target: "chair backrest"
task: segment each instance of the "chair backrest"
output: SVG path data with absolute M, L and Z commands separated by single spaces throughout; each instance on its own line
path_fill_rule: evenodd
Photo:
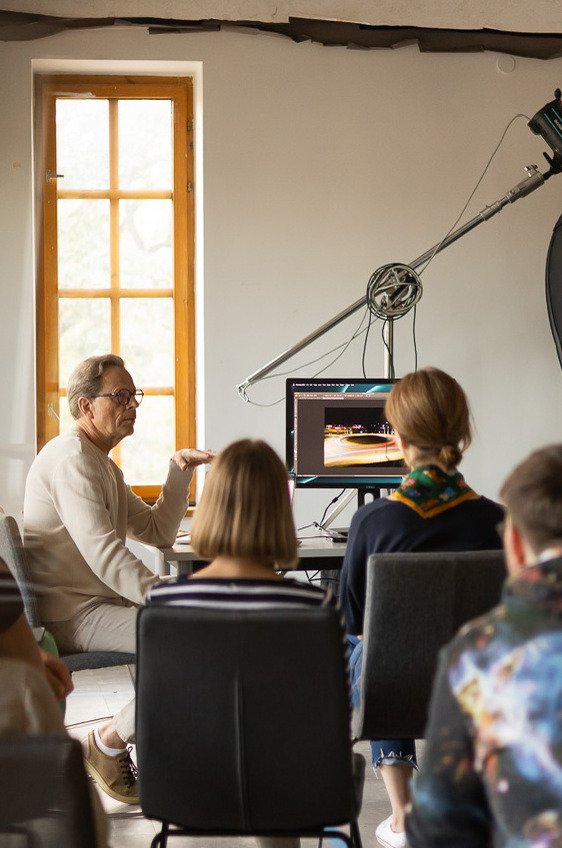
M 374 554 L 369 557 L 368 564 L 361 688 L 361 702 L 354 715 L 353 729 L 356 739 L 423 737 L 432 685 L 439 651 L 455 634 L 464 623 L 485 613 L 498 603 L 506 573 L 503 551 L 425 553 L 413 552 Z
M 208 833 L 250 833 L 268 831 L 291 831 L 350 821 L 357 811 L 352 776 L 349 691 L 342 629 L 337 611 L 331 608 L 244 610 L 238 611 L 151 605 L 140 610 L 137 627 L 137 664 L 136 737 L 141 806 L 145 815 Z
M 35 848 L 96 848 L 95 827 L 87 776 L 84 769 L 80 741 L 65 736 L 20 736 L 0 739 L 0 773 L 4 776 L 0 800 L 0 844 L 4 844 L 2 834 L 15 833 L 27 836 L 27 842 L 16 841 L 18 845 L 27 843 Z
M 0 514 L 0 556 L 6 563 L 17 583 L 22 596 L 26 616 L 31 627 L 40 627 L 40 622 L 36 595 L 33 585 L 32 575 L 30 571 L 17 522 L 14 517 L 4 514 Z
M 16 580 L 22 596 L 26 618 L 33 629 L 41 627 L 37 598 L 33 582 L 33 576 L 29 566 L 19 530 L 16 520 L 11 516 L 0 513 L 0 556 L 6 563 Z M 61 657 L 66 663 L 71 671 L 121 665 L 132 665 L 135 661 L 135 655 L 131 653 L 106 651 L 79 652 L 61 653 Z

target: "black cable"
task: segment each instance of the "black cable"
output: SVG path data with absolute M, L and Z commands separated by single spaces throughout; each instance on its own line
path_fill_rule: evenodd
M 385 333 L 385 328 L 388 322 L 388 318 L 383 322 L 382 331 L 382 337 L 383 343 L 388 353 L 389 359 L 389 375 L 388 375 L 391 379 L 395 379 L 394 359 L 393 354 L 385 338 L 384 331 Z
M 363 332 L 368 332 L 369 325 L 364 329 L 360 331 L 362 325 L 366 315 L 368 311 L 368 307 L 363 314 L 359 326 L 355 332 L 344 346 L 340 353 L 334 359 L 321 369 L 314 374 L 314 377 L 318 376 L 323 373 L 340 358 L 346 351 L 354 339 Z M 338 348 L 334 348 L 335 351 Z
M 315 364 L 334 352 L 349 345 L 349 343 L 367 329 L 360 329 L 367 313 L 367 309 L 363 314 L 360 322 L 350 339 L 335 346 L 331 349 L 321 354 L 314 359 L 299 365 L 297 369 L 293 368 L 282 372 L 275 372 L 259 378 L 255 383 L 274 379 L 281 376 L 285 376 L 294 374 L 295 370 L 305 368 Z
M 327 583 L 331 583 L 339 586 L 340 580 L 335 577 L 327 577 L 322 575 L 322 569 L 318 569 L 310 576 L 310 571 L 305 571 L 306 579 L 308 583 L 311 583 L 323 581 Z
M 322 526 L 327 513 L 330 507 L 339 500 L 339 499 L 345 491 L 345 488 L 344 488 L 329 502 L 325 509 L 321 519 L 319 523 L 313 522 L 316 526 Z
M 474 187 L 457 218 L 437 245 L 421 270 L 417 272 L 419 276 L 425 272 L 446 239 L 460 221 L 489 168 L 507 133 L 511 126 L 518 118 L 522 118 L 528 123 L 530 117 L 519 113 L 509 121 Z M 323 373 L 343 355 L 351 343 L 363 331 L 365 335 L 363 354 L 363 373 L 365 377 L 364 361 L 367 339 L 371 324 L 371 318 L 366 329 L 361 330 L 366 313 L 365 312 L 358 327 L 349 340 L 335 347 L 313 360 L 298 367 L 303 368 L 314 364 L 337 350 L 342 350 L 336 357 L 313 376 L 317 376 Z M 260 403 L 249 399 L 245 390 L 238 392 L 244 401 L 256 406 L 265 407 L 271 407 L 283 402 L 286 398 L 282 397 L 272 403 Z M 394 380 L 394 368 L 393 357 L 384 337 L 384 323 L 383 326 L 383 341 L 389 354 L 391 376 Z M 259 381 L 294 373 L 295 369 L 289 371 L 277 373 L 261 377 Z M 417 350 L 415 344 L 415 311 L 414 313 L 414 345 L 417 371 Z
M 340 581 L 336 578 L 332 577 L 326 577 L 320 576 L 318 577 L 309 578 L 308 581 L 310 583 L 323 581 L 326 583 L 330 583 L 334 585 L 338 586 Z
M 521 114 L 517 114 L 509 121 L 475 185 L 459 214 L 453 223 L 437 245 L 423 267 L 417 272 L 420 276 L 425 272 L 446 239 L 460 221 L 488 170 L 506 135 L 512 124 L 519 118 L 523 118 L 528 123 L 530 119 L 525 115 Z M 415 362 L 414 370 L 417 371 L 418 367 L 418 355 L 416 337 L 416 306 L 414 307 L 413 326 L 413 339 Z
M 519 118 L 524 118 L 528 124 L 530 119 L 525 115 L 519 113 L 510 120 L 504 130 L 496 146 L 488 160 L 481 174 L 461 211 L 453 223 L 435 248 L 425 264 L 417 273 L 421 276 L 426 270 L 429 265 L 433 260 L 445 240 L 457 225 L 460 221 L 473 197 L 487 172 L 507 133 L 513 123 Z
M 316 570 L 311 577 L 309 571 L 305 572 L 307 580 L 310 583 L 314 582 L 315 580 L 322 579 L 318 576 L 321 574 L 321 570 Z
M 340 353 L 326 365 L 311 376 L 315 377 L 321 374 L 337 361 L 346 351 L 354 339 L 363 333 L 368 331 L 368 327 L 361 329 L 366 316 L 369 311 L 368 307 L 363 314 L 360 322 L 357 328 L 348 340 L 338 345 L 314 359 L 306 363 L 301 364 L 298 368 L 305 368 L 323 359 L 327 356 L 336 351 L 341 349 Z M 261 403 L 250 399 L 247 395 L 246 391 L 239 388 L 238 393 L 243 400 L 251 405 L 265 408 L 275 406 L 285 401 L 285 396 L 269 403 Z M 256 383 L 295 373 L 295 368 L 284 372 L 277 372 L 260 378 Z
M 369 320 L 367 328 L 364 339 L 363 349 L 362 356 L 362 367 L 363 377 L 365 378 L 367 377 L 366 373 L 365 366 L 366 351 L 368 338 L 373 316 L 372 312 L 369 309 Z

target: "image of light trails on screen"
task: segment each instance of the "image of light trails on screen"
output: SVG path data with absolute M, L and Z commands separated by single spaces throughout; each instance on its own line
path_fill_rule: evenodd
M 394 384 L 389 380 L 347 379 L 337 378 L 287 379 L 287 465 L 298 487 L 337 487 L 358 488 L 396 484 L 407 471 L 392 429 L 384 414 L 385 401 Z
M 361 465 L 372 467 L 382 467 L 395 464 L 403 458 L 397 443 L 391 426 L 384 416 L 383 410 L 379 406 L 342 407 L 327 405 L 325 409 L 324 436 L 324 467 L 329 468 Z

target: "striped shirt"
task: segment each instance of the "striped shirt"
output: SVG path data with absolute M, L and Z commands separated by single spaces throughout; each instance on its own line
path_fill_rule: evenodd
M 342 652 L 345 657 L 347 650 L 345 629 L 338 602 L 331 590 L 326 590 L 288 577 L 280 581 L 273 580 L 216 578 L 199 578 L 193 579 L 181 577 L 154 584 L 148 592 L 145 599 L 146 604 L 172 605 L 195 608 L 207 608 L 227 610 L 248 610 L 317 607 L 330 606 L 338 611 L 341 626 Z
M 155 603 L 182 606 L 224 609 L 262 609 L 284 607 L 331 606 L 336 607 L 337 603 L 331 591 L 326 591 L 306 583 L 289 578 L 282 581 L 253 579 L 209 578 L 193 579 L 182 577 L 160 582 L 151 587 L 146 597 L 146 603 Z

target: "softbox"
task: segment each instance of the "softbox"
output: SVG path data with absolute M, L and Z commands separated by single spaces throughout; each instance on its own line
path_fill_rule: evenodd
M 546 299 L 550 324 L 559 360 L 562 368 L 562 345 L 561 341 L 562 329 L 562 216 L 560 216 L 554 228 L 548 251 L 546 266 Z

